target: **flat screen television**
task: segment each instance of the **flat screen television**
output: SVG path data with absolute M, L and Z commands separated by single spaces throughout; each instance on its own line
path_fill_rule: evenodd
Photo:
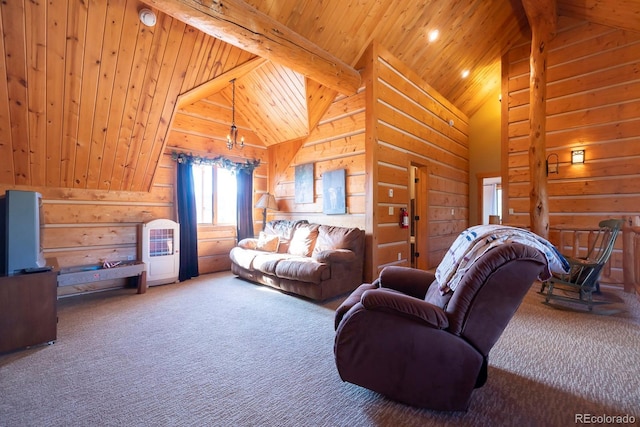
M 0 275 L 7 276 L 23 273 L 38 269 L 45 268 L 45 261 L 41 245 L 41 240 L 43 221 L 42 198 L 40 193 L 28 191 L 8 190 L 0 199 Z

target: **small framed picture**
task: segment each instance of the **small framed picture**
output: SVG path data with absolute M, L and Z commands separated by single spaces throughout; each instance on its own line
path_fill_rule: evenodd
M 346 169 L 341 169 L 339 170 L 325 172 L 322 179 L 323 185 L 323 214 L 346 214 L 346 191 L 345 187 L 346 183 Z
M 294 184 L 295 188 L 295 203 L 314 203 L 314 164 L 312 163 L 295 166 L 295 180 Z

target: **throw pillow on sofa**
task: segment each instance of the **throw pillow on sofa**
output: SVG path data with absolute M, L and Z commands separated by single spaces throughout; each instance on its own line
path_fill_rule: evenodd
M 290 241 L 288 253 L 293 255 L 307 257 L 311 256 L 312 250 L 313 250 L 318 233 L 318 225 L 314 226 L 303 226 L 296 229 Z
M 256 249 L 259 250 L 269 252 L 277 252 L 279 243 L 279 237 L 276 235 L 269 235 L 261 231 L 258 240 L 256 244 Z

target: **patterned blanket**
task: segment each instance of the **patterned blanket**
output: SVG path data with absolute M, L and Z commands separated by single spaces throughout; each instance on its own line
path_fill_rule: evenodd
M 549 279 L 552 273 L 567 273 L 570 267 L 567 261 L 550 242 L 530 231 L 514 227 L 499 225 L 479 225 L 467 229 L 458 236 L 438 266 L 435 274 L 439 284 L 439 289 L 442 294 L 455 289 L 466 272 L 482 254 L 495 246 L 509 242 L 516 242 L 533 247 L 544 253 L 548 263 L 548 270 L 545 277 L 540 277 L 541 280 Z

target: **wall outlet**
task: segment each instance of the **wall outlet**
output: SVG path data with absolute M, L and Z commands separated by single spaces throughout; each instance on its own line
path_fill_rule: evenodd
M 389 211 L 389 215 L 393 215 L 394 214 L 394 210 L 393 206 L 389 206 L 388 213 Z
M 509 214 L 512 215 L 514 214 L 514 208 L 509 208 Z
M 127 258 L 128 261 L 130 261 L 134 260 L 134 256 L 132 255 L 128 255 Z
M 391 187 L 388 191 L 388 194 L 391 199 L 393 196 L 393 190 Z
M 399 262 L 402 258 L 401 252 L 398 252 L 397 257 Z

